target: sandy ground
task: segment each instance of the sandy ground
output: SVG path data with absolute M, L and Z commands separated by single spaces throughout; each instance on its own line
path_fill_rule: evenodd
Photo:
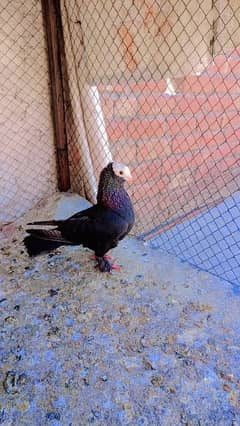
M 19 222 L 17 227 L 5 232 L 6 240 L 2 240 L 0 274 L 0 424 L 9 426 L 77 425 L 150 425 L 227 426 L 240 425 L 240 318 L 239 314 L 240 296 L 236 289 L 206 273 L 200 272 L 157 250 L 153 250 L 132 237 L 127 238 L 113 251 L 113 255 L 123 267 L 121 272 L 102 274 L 94 269 L 94 262 L 89 259 L 90 251 L 80 248 L 63 248 L 51 255 L 44 255 L 30 260 L 23 250 L 21 242 L 24 232 L 20 225 L 33 218 L 45 218 L 56 212 L 55 199 L 46 204 L 40 205 Z

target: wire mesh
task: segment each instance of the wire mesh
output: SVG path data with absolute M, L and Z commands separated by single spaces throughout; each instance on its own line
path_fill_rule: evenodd
M 240 7 L 238 3 L 225 0 L 191 0 L 187 2 L 180 0 L 161 0 L 90 1 L 62 0 L 63 23 L 70 90 L 68 129 L 71 174 L 73 187 L 91 198 L 97 189 L 87 175 L 90 168 L 97 175 L 104 162 L 111 158 L 128 164 L 133 171 L 135 182 L 129 189 L 133 199 L 137 216 L 135 232 L 150 240 L 152 245 L 177 255 L 183 259 L 233 282 L 240 282 L 240 270 L 239 266 L 240 244 L 239 234 L 240 216 L 238 191 L 240 180 L 239 174 L 240 136 L 239 118 L 240 96 L 239 82 L 240 70 Z
M 48 70 L 42 19 L 41 2 L 32 0 L 2 0 L 0 7 L 0 118 L 1 122 L 0 131 L 1 142 L 0 159 L 0 225 L 12 221 L 22 214 L 45 195 L 55 191 L 56 185 L 55 159 L 48 85 Z

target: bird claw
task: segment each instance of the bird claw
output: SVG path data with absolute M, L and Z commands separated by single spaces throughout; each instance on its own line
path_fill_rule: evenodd
M 113 263 L 111 263 L 107 260 L 112 258 L 110 256 L 106 256 L 100 257 L 95 256 L 94 259 L 97 260 L 97 266 L 96 264 L 95 268 L 100 268 L 98 269 L 102 272 L 107 272 L 111 273 L 113 270 L 120 271 L 121 269 L 120 265 L 116 265 Z
M 91 260 L 97 260 L 97 257 L 94 255 L 90 255 L 89 258 Z
M 121 271 L 121 266 L 119 265 L 113 265 L 115 264 L 111 265 L 111 268 L 112 270 Z

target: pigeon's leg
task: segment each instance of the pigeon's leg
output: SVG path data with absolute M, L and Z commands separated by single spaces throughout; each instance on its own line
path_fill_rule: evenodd
M 98 266 L 100 271 L 103 272 L 111 272 L 113 270 L 119 270 L 121 269 L 120 266 L 112 264 L 109 262 L 106 256 L 101 257 L 97 257 L 96 255 L 96 259 L 98 263 L 97 266 Z
M 98 263 L 99 270 L 102 272 L 110 272 L 112 269 L 112 267 L 109 261 L 103 257 L 96 257 L 96 259 Z
M 95 255 L 90 255 L 90 260 L 98 260 L 98 257 Z M 113 259 L 112 256 L 108 255 L 104 255 L 104 258 L 108 260 L 112 260 Z
M 112 260 L 114 258 L 110 255 L 104 255 L 104 258 L 108 260 Z

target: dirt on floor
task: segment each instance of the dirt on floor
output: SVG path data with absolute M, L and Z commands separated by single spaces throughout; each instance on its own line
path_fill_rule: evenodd
M 29 259 L 22 247 L 25 223 L 36 218 L 43 219 L 55 214 L 59 196 L 40 205 L 15 225 L 11 225 L 4 230 L 0 253 L 0 424 L 8 426 L 33 426 L 124 425 L 139 426 L 152 425 L 175 426 L 179 425 L 198 426 L 240 426 L 240 295 L 236 288 L 206 273 L 200 272 L 170 256 L 148 246 L 131 236 L 123 241 L 112 253 L 122 267 L 122 272 L 101 273 L 94 269 L 94 261 L 89 259 L 90 251 L 82 248 L 64 247 L 51 254 Z

